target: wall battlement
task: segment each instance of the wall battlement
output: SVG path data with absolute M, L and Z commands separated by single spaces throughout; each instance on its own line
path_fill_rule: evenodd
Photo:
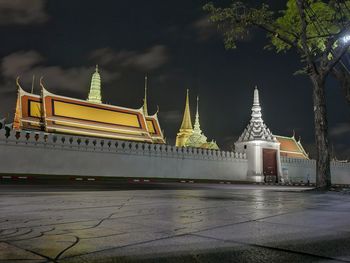
M 0 174 L 32 174 L 82 176 L 97 176 L 184 179 L 226 180 L 235 181 L 248 181 L 248 161 L 245 153 L 186 147 L 179 147 L 162 144 L 155 144 L 77 136 L 62 134 L 51 134 L 35 131 L 17 131 L 5 129 L 0 129 Z M 315 182 L 316 166 L 316 160 L 297 159 L 281 157 L 282 176 L 292 182 Z M 335 184 L 350 184 L 350 163 L 331 162 L 332 182 Z
M 283 157 L 282 155 L 281 159 L 281 163 L 295 164 L 303 166 L 315 166 L 316 164 L 316 160 L 310 159 L 311 160 L 295 158 Z M 330 165 L 332 166 L 330 167 L 348 168 L 350 171 L 350 162 L 341 162 L 331 161 Z
M 187 147 L 185 148 L 162 144 L 155 144 L 116 140 L 86 137 L 58 134 L 48 134 L 43 132 L 25 131 L 16 131 L 6 132 L 3 128 L 0 132 L 0 143 L 20 145 L 26 145 L 34 147 L 59 148 L 67 150 L 104 152 L 156 156 L 179 158 L 198 159 L 213 160 L 217 161 L 222 160 L 230 161 L 239 160 L 246 160 L 246 155 L 242 153 Z

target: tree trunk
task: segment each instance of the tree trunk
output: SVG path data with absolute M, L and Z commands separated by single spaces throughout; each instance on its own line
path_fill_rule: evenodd
M 325 87 L 325 79 L 318 76 L 313 75 L 311 78 L 313 85 L 313 93 L 314 115 L 315 134 L 315 138 L 317 153 L 316 176 L 316 186 L 318 189 L 325 190 L 331 188 L 330 158 L 329 152 L 328 133 L 328 126 L 326 110 Z

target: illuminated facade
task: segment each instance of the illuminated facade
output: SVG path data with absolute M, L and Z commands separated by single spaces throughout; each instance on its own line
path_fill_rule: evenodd
M 197 104 L 195 120 L 194 127 L 192 127 L 191 116 L 189 104 L 189 91 L 187 90 L 185 107 L 184 114 L 181 126 L 176 138 L 176 146 L 181 147 L 193 147 L 200 148 L 213 149 L 218 150 L 219 148 L 215 141 L 208 142 L 206 137 L 203 133 L 200 127 L 199 116 L 199 99 L 197 96 Z
M 39 130 L 51 133 L 62 133 L 69 134 L 136 141 L 154 143 L 165 143 L 164 137 L 159 124 L 157 113 L 151 116 L 144 116 L 144 105 L 139 109 L 133 109 L 122 107 L 103 104 L 98 102 L 102 98 L 97 96 L 101 92 L 100 85 L 100 79 L 97 67 L 96 71 L 93 75 L 89 97 L 90 98 L 86 101 L 53 94 L 46 90 L 41 80 L 41 96 L 23 91 L 17 80 L 18 90 L 18 95 L 13 128 L 16 130 Z M 89 99 L 95 99 L 92 103 Z

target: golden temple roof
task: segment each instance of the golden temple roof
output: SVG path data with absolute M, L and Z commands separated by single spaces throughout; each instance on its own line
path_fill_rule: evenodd
M 294 135 L 291 137 L 287 137 L 283 136 L 275 135 L 276 138 L 280 144 L 280 155 L 283 156 L 293 158 L 309 159 L 308 155 L 301 144 L 300 140 L 296 142 Z

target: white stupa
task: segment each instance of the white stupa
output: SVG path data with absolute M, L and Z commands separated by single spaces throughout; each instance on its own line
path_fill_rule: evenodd
M 239 138 L 235 143 L 235 151 L 247 154 L 248 163 L 247 180 L 251 181 L 260 182 L 264 181 L 267 176 L 276 176 L 276 181 L 281 174 L 280 155 L 280 144 L 264 122 L 262 118 L 261 108 L 259 98 L 259 92 L 256 86 L 254 92 L 254 97 L 252 109 L 251 120 Z

